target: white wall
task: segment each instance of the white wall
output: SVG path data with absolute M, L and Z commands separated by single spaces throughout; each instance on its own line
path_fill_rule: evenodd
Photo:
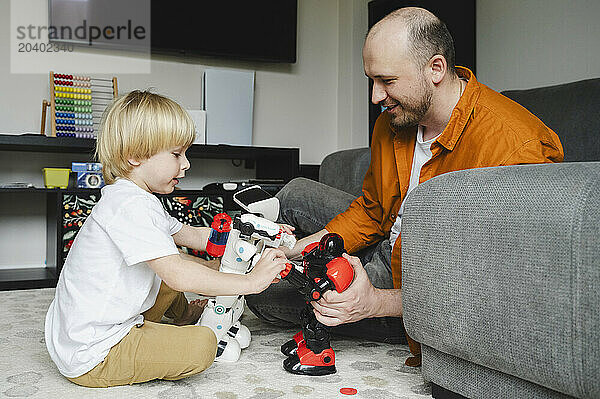
M 337 149 L 358 148 L 368 146 L 368 136 L 363 133 L 368 130 L 368 104 L 370 96 L 368 94 L 368 80 L 364 73 L 362 58 L 362 47 L 368 28 L 368 0 L 353 0 L 345 2 L 343 7 L 339 7 L 339 34 L 338 73 L 337 82 L 338 86 L 337 111 Z
M 174 98 L 187 108 L 201 108 L 201 75 L 206 66 L 256 70 L 256 84 L 254 118 L 254 140 L 257 145 L 300 147 L 301 163 L 319 164 L 325 155 L 338 149 L 362 147 L 368 145 L 367 82 L 362 70 L 361 49 L 367 27 L 367 0 L 298 0 L 298 62 L 294 64 L 275 64 L 227 61 L 205 58 L 153 57 L 151 74 L 125 74 L 118 76 L 122 91 L 149 87 Z M 600 1 L 596 0 L 477 0 L 477 75 L 479 80 L 498 90 L 541 86 L 600 76 L 600 23 Z M 10 0 L 0 0 L 0 133 L 19 133 L 38 130 L 41 100 L 48 97 L 48 75 L 10 74 L 9 54 Z M 43 265 L 45 250 L 40 243 L 45 237 L 44 205 L 39 198 L 3 195 L 0 200 L 0 266 Z M 41 166 L 66 166 L 82 156 L 27 153 L 9 153 L 0 151 L 0 183 L 22 179 L 41 185 Z M 235 168 L 227 160 L 192 160 L 191 178 L 183 182 L 183 188 L 198 188 L 208 180 L 252 178 L 253 171 Z M 8 215 L 8 206 L 17 202 L 16 218 Z M 15 241 L 14 237 L 28 237 Z
M 325 155 L 340 148 L 367 145 L 368 136 L 367 109 L 364 103 L 367 79 L 363 77 L 360 56 L 361 41 L 367 28 L 366 8 L 367 0 L 298 0 L 298 15 L 297 64 L 278 64 L 232 61 L 203 57 L 183 57 L 152 56 L 151 74 L 118 74 L 120 92 L 153 87 L 158 92 L 174 98 L 186 108 L 201 109 L 202 73 L 206 67 L 234 68 L 256 71 L 256 81 L 253 135 L 254 145 L 266 146 L 299 147 L 301 163 L 319 164 Z M 35 132 L 39 130 L 41 100 L 49 97 L 48 74 L 10 74 L 10 21 L 10 0 L 0 0 L 0 133 Z M 135 59 L 135 55 L 105 51 L 109 55 L 124 55 Z M 339 120 L 351 122 L 338 129 Z M 73 73 L 86 73 L 73 65 Z M 345 106 L 337 106 L 340 97 Z M 345 70 L 342 74 L 338 73 L 341 67 Z M 360 99 L 352 98 L 360 94 Z
M 600 77 L 600 0 L 477 0 L 476 21 L 477 35 L 476 39 L 477 79 L 498 91 L 509 89 L 529 88 L 575 81 L 583 79 Z
M 367 0 L 298 0 L 298 62 L 294 64 L 274 64 L 231 61 L 201 57 L 153 57 L 150 74 L 124 74 L 119 76 L 121 91 L 151 87 L 179 101 L 186 108 L 201 108 L 201 72 L 207 67 L 217 67 L 256 70 L 256 84 L 254 120 L 254 143 L 263 146 L 300 147 L 301 163 L 318 164 L 326 154 L 339 149 L 367 146 L 367 82 L 362 70 L 361 49 L 367 27 Z M 568 2 L 563 0 L 477 0 L 477 76 L 481 81 L 498 90 L 532 87 L 600 76 L 600 22 L 600 0 L 576 0 Z M 9 52 L 10 0 L 0 0 L 0 133 L 16 133 L 39 130 L 40 101 L 48 96 L 48 79 L 46 74 L 10 74 Z
M 298 0 L 298 17 L 297 64 L 279 64 L 233 61 L 204 57 L 186 57 L 152 56 L 151 74 L 118 74 L 120 92 L 153 87 L 155 91 L 173 98 L 186 108 L 201 109 L 202 73 L 206 67 L 231 68 L 256 71 L 253 138 L 255 144 L 261 146 L 299 147 L 301 163 L 318 164 L 329 153 L 338 149 L 368 146 L 367 81 L 363 74 L 360 53 L 367 26 L 367 0 Z M 39 132 L 41 100 L 49 97 L 48 74 L 10 74 L 10 0 L 0 0 L 0 133 Z M 45 206 L 43 196 L 0 194 L 0 268 L 23 266 L 39 267 L 45 260 Z M 86 160 L 85 154 L 43 154 L 0 151 L 0 183 L 26 181 L 42 186 L 41 167 L 69 167 L 71 161 Z M 183 188 L 199 188 L 209 182 L 220 180 L 240 180 L 254 177 L 254 171 L 234 167 L 229 160 L 204 160 L 194 159 L 187 178 L 179 185 Z M 86 74 L 73 65 L 73 71 L 56 71 Z M 119 55 L 124 53 L 104 51 L 96 54 Z M 137 56 L 124 54 L 134 60 Z

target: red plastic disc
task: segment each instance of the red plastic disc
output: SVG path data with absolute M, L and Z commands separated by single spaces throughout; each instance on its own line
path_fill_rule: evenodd
M 349 395 L 353 395 L 357 393 L 357 389 L 353 388 L 341 388 L 340 391 L 342 394 Z

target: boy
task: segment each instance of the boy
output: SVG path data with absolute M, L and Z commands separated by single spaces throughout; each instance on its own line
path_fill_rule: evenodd
M 102 165 L 107 186 L 102 189 L 102 197 L 82 227 L 69 253 L 57 285 L 55 297 L 46 315 L 45 336 L 48 352 L 61 373 L 75 384 L 91 387 L 103 387 L 136 383 L 157 379 L 175 380 L 201 372 L 212 364 L 216 354 L 216 337 L 209 328 L 198 326 L 177 326 L 158 323 L 165 313 L 180 320 L 190 317 L 190 309 L 182 292 L 194 292 L 209 296 L 226 295 L 242 295 L 261 292 L 275 280 L 287 261 L 282 251 L 268 248 L 253 270 L 247 275 L 225 274 L 180 256 L 176 244 L 205 251 L 210 229 L 187 226 L 168 215 L 153 193 L 170 194 L 190 165 L 184 153 L 194 140 L 195 132 L 192 120 L 180 106 L 171 100 L 154 93 L 135 91 L 114 102 L 105 113 L 95 152 Z

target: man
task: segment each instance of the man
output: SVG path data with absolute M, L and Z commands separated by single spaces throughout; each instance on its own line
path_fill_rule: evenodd
M 278 194 L 282 204 L 281 218 L 309 236 L 302 238 L 288 256 L 298 255 L 305 245 L 318 240 L 329 231 L 342 235 L 348 253 L 357 253 L 361 258 L 347 257 L 355 270 L 355 280 L 344 293 L 329 292 L 313 305 L 316 318 L 327 326 L 336 326 L 331 332 L 390 342 L 403 342 L 400 229 L 405 197 L 416 185 L 435 176 L 455 170 L 493 166 L 553 162 L 562 162 L 563 150 L 557 135 L 523 107 L 478 82 L 469 69 L 454 66 L 454 47 L 452 38 L 443 22 L 426 10 L 418 8 L 403 8 L 393 12 L 372 27 L 367 36 L 363 49 L 364 73 L 373 81 L 372 102 L 387 107 L 375 123 L 371 147 L 371 162 L 363 183 L 363 195 L 355 200 L 345 193 L 306 179 L 295 179 Z M 304 303 L 292 287 L 283 282 L 256 296 L 248 296 L 248 306 L 260 317 L 273 322 L 299 322 L 298 314 Z M 413 357 L 406 359 L 406 365 L 420 366 L 420 345 L 407 337 Z

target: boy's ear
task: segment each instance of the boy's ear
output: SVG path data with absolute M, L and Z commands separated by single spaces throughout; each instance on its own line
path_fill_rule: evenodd
M 131 159 L 128 159 L 129 164 L 133 166 L 138 166 L 142 163 L 138 160 L 133 158 L 129 158 Z

